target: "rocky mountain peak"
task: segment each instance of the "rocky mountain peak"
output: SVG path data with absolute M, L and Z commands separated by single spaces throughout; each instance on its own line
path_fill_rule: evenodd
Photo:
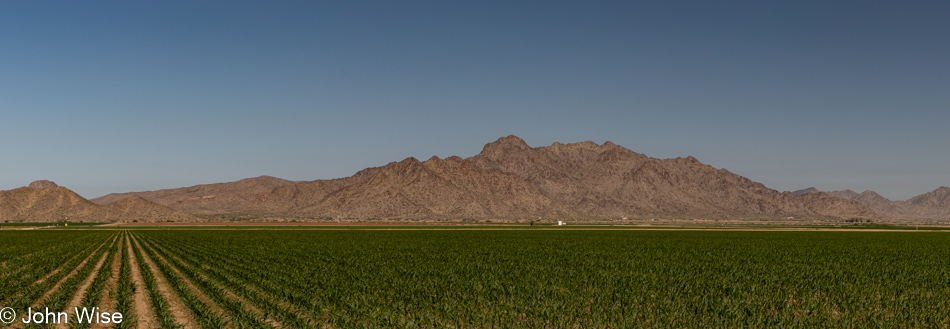
M 480 154 L 493 157 L 496 156 L 503 156 L 509 154 L 532 149 L 523 139 L 513 135 L 500 138 L 494 142 L 485 145 L 481 153 Z
M 820 192 L 817 188 L 813 187 L 809 187 L 804 189 L 798 190 L 791 192 L 792 194 L 797 195 L 803 195 L 812 193 L 816 193 Z
M 51 181 L 47 180 L 38 180 L 33 182 L 32 182 L 27 186 L 30 188 L 35 189 L 39 189 L 54 188 L 58 186 L 57 184 Z

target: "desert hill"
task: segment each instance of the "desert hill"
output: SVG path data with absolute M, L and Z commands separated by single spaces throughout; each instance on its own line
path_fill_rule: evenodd
M 866 206 L 882 216 L 896 218 L 929 219 L 950 219 L 950 188 L 946 187 L 941 187 L 931 192 L 916 196 L 906 201 L 892 201 L 873 191 L 868 190 L 860 193 L 850 190 L 843 190 L 824 192 L 828 194 L 842 199 L 854 201 L 862 204 Z
M 39 180 L 32 182 L 26 187 L 39 190 L 39 189 L 54 188 L 58 186 L 57 184 L 51 181 L 47 180 Z
M 29 221 L 50 222 L 61 221 L 68 217 L 79 220 L 93 217 L 98 210 L 98 206 L 90 202 L 67 188 L 43 183 L 34 183 L 27 187 L 22 187 L 10 190 L 0 191 L 0 219 L 7 221 Z
M 181 188 L 141 192 L 115 193 L 90 200 L 99 205 L 108 205 L 119 200 L 133 196 L 137 196 L 170 208 L 196 214 L 213 214 L 225 212 L 233 212 L 242 209 L 261 196 L 270 192 L 277 187 L 294 184 L 294 182 L 269 176 L 260 176 L 260 177 L 244 179 L 234 182 L 199 185 Z
M 89 201 L 72 191 L 49 181 L 36 181 L 25 187 L 9 190 L 0 191 L 0 220 L 12 222 L 58 222 L 67 218 L 71 221 L 100 222 L 130 221 L 135 220 L 143 222 L 168 221 L 195 221 L 199 219 L 190 214 L 170 209 L 140 198 L 136 200 L 132 198 L 120 200 L 109 206 L 103 207 Z
M 798 190 L 791 192 L 792 194 L 800 196 L 806 194 L 820 192 L 817 188 L 813 187 L 809 187 L 809 188 Z
M 823 194 L 798 196 L 773 190 L 739 175 L 703 164 L 694 158 L 654 159 L 608 142 L 601 145 L 591 142 L 565 144 L 555 143 L 550 146 L 533 148 L 516 136 L 507 136 L 486 145 L 478 155 L 465 159 L 455 156 L 444 159 L 433 157 L 425 161 L 409 158 L 380 167 L 366 169 L 346 178 L 300 182 L 278 181 L 269 191 L 262 187 L 251 192 L 229 187 L 237 183 L 224 183 L 228 188 L 211 189 L 206 186 L 125 194 L 134 195 L 177 209 L 203 213 L 232 213 L 298 217 L 360 219 L 408 218 L 425 219 L 523 219 L 541 216 L 580 219 L 663 216 L 733 218 L 775 218 L 789 216 L 824 218 L 834 217 L 875 216 L 874 212 L 860 204 Z M 201 208 L 191 205 L 206 199 L 229 199 L 229 203 L 204 203 Z M 112 195 L 94 200 L 101 204 L 107 204 Z

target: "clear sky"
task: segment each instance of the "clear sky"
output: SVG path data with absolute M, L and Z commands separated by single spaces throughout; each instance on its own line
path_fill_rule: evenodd
M 189 186 L 266 175 L 295 180 L 313 180 L 348 176 L 362 169 L 410 157 L 472 156 L 496 138 L 514 133 L 536 147 L 556 142 L 611 141 L 649 156 L 666 158 L 691 155 L 717 168 L 725 168 L 781 191 L 802 188 L 872 190 L 897 201 L 950 184 L 950 4 L 946 1 L 289 1 L 162 1 L 1 1 L 0 10 L 0 189 L 16 188 L 38 179 L 50 179 L 91 199 L 108 193 Z

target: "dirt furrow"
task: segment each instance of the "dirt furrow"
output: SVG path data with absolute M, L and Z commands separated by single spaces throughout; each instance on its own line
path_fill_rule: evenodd
M 169 310 L 175 318 L 175 322 L 184 326 L 184 328 L 196 328 L 197 324 L 189 312 L 187 307 L 171 287 L 152 260 L 148 258 L 141 246 L 139 245 L 137 240 L 129 236 L 129 252 L 133 257 L 129 259 L 133 262 L 132 271 L 133 278 L 135 278 L 137 291 L 135 304 L 137 308 L 142 307 L 139 303 L 143 303 L 144 307 L 152 315 L 146 319 L 151 319 L 150 323 L 158 324 L 154 317 L 154 313 L 147 305 L 144 297 L 145 289 L 142 283 L 142 276 L 136 261 L 142 261 L 149 269 L 155 279 L 159 291 L 169 303 Z M 134 244 L 135 248 L 143 251 L 143 259 L 137 260 L 132 250 Z M 150 328 L 140 316 L 139 328 Z
M 117 289 L 120 265 L 121 254 L 123 251 L 123 246 L 126 241 L 124 237 L 119 237 L 119 247 L 114 255 L 112 255 L 113 259 L 110 270 L 112 274 L 110 278 L 106 284 L 101 298 L 98 307 L 102 310 L 110 313 L 115 311 L 114 306 L 115 308 L 116 300 L 114 294 Z M 110 325 L 96 323 L 91 326 L 91 328 L 101 329 L 102 328 L 109 328 Z
M 130 234 L 126 233 L 125 238 L 125 244 L 123 248 L 126 253 L 126 258 L 129 263 L 131 271 L 131 279 L 135 287 L 135 293 L 133 296 L 132 311 L 136 317 L 137 328 L 153 328 L 158 327 L 158 322 L 155 316 L 154 310 L 150 307 L 150 300 L 140 269 L 138 265 L 138 261 L 134 252 Z M 171 312 L 175 315 L 176 321 L 182 324 L 188 324 L 186 315 L 179 316 L 175 309 L 175 299 L 171 298 L 161 287 L 160 291 L 171 304 Z M 162 282 L 161 277 L 156 277 L 156 282 L 160 288 Z

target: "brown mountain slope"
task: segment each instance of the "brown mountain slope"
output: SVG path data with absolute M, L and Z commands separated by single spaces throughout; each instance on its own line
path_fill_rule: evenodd
M 848 189 L 849 190 L 840 190 L 828 192 L 825 192 L 833 196 L 848 200 L 853 200 L 859 196 L 859 193 L 856 192 L 852 190 Z M 817 190 L 813 192 L 808 192 L 810 193 L 814 193 L 821 192 Z
M 911 217 L 922 218 L 945 219 L 950 219 L 950 188 L 946 187 L 941 187 L 935 190 L 912 198 L 904 202 L 907 207 L 907 212 Z
M 31 187 L 23 187 L 11 190 L 0 191 L 0 220 L 12 222 L 58 222 L 67 218 L 71 221 L 100 222 L 130 221 L 135 220 L 144 222 L 167 221 L 195 221 L 199 219 L 192 215 L 170 209 L 140 198 L 121 200 L 111 205 L 103 207 L 95 204 L 66 188 L 47 181 L 40 181 L 29 184 Z
M 936 208 L 941 208 L 950 210 L 950 187 L 939 187 L 938 189 L 912 198 L 906 201 L 909 204 L 925 207 Z
M 351 177 L 328 181 L 315 181 L 279 187 L 264 195 L 246 208 L 246 212 L 280 215 L 345 218 L 417 218 L 428 219 L 451 218 L 532 218 L 536 216 L 549 216 L 565 218 L 599 218 L 629 216 L 696 216 L 730 218 L 750 218 L 795 216 L 820 217 L 874 216 L 873 212 L 860 204 L 823 194 L 800 196 L 778 192 L 740 176 L 701 163 L 694 158 L 657 159 L 633 152 L 609 142 L 601 145 L 591 142 L 568 144 L 555 143 L 547 147 L 532 148 L 516 136 L 507 136 L 487 145 L 480 154 L 466 159 L 451 157 L 444 160 L 434 157 L 424 162 L 411 158 L 381 167 L 366 169 Z
M 118 200 L 133 196 L 138 196 L 161 205 L 174 209 L 196 214 L 213 214 L 239 211 L 262 195 L 270 192 L 275 188 L 294 184 L 294 182 L 268 176 L 244 179 L 235 182 L 211 184 L 172 189 L 141 192 L 115 193 L 90 200 L 98 205 L 108 205 Z
M 199 221 L 200 219 L 188 213 L 162 206 L 138 196 L 131 196 L 117 201 L 105 206 L 101 206 L 97 214 L 99 221 L 116 222 L 128 222 L 132 221 L 147 222 L 162 222 L 166 221 L 177 222 L 190 222 Z
M 451 157 L 444 160 L 434 157 L 424 162 L 410 158 L 381 167 L 366 169 L 351 177 L 332 181 L 319 181 L 278 188 L 248 208 L 252 212 L 263 212 L 304 216 L 346 218 L 412 218 L 435 219 L 493 218 L 528 218 L 537 214 L 570 215 L 570 211 L 542 195 L 538 189 L 532 186 L 519 177 L 495 170 L 484 170 L 461 158 Z

